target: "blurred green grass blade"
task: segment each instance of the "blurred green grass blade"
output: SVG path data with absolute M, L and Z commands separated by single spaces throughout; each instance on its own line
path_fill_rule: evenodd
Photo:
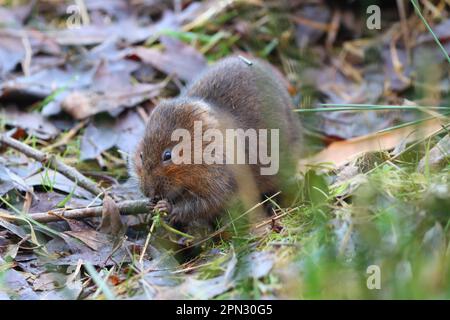
M 87 271 L 95 283 L 100 289 L 108 300 L 115 300 L 116 298 L 112 291 L 110 289 L 106 282 L 107 279 L 102 279 L 98 272 L 95 269 L 89 262 L 85 262 L 84 265 Z
M 410 106 L 388 105 L 380 105 L 358 104 L 319 104 L 320 108 L 302 109 L 294 109 L 294 112 L 305 113 L 329 112 L 350 111 L 365 111 L 388 110 L 415 110 L 419 111 L 436 110 L 450 110 L 450 107 L 434 106 Z
M 435 116 L 431 116 L 429 117 L 428 117 L 412 121 L 401 124 L 394 126 L 378 131 L 378 133 L 382 133 L 388 131 L 397 129 L 413 125 L 419 124 L 426 121 L 436 118 Z M 450 111 L 446 113 L 442 114 L 442 116 L 446 116 L 450 115 Z
M 265 58 L 270 55 L 271 52 L 278 46 L 279 42 L 277 38 L 274 38 L 270 43 L 265 46 L 265 47 L 261 52 L 261 56 Z
M 203 34 L 194 32 L 186 31 L 180 31 L 169 29 L 164 29 L 158 34 L 168 36 L 179 39 L 180 40 L 188 42 L 196 41 L 198 40 L 204 43 L 208 43 L 213 40 L 214 40 L 213 36 Z
M 8 202 L 8 201 L 1 196 L 0 197 L 0 201 L 2 202 L 11 209 L 17 214 L 16 218 L 21 221 L 29 225 L 30 229 L 31 229 L 32 233 L 34 233 L 34 229 L 32 225 L 35 225 L 40 228 L 40 231 L 49 233 L 51 235 L 60 236 L 60 233 L 46 226 L 46 225 L 32 219 L 21 211 Z
M 446 110 L 444 109 L 450 110 L 450 107 L 440 106 L 417 106 L 411 105 L 413 106 L 401 105 L 384 105 L 362 104 L 351 104 L 321 103 L 323 104 L 319 104 L 319 106 L 324 107 L 352 107 L 367 108 L 380 107 L 390 109 L 439 109 Z
M 428 23 L 422 14 L 420 10 L 420 7 L 418 3 L 416 1 L 418 0 L 410 0 L 415 9 L 416 12 L 427 28 L 432 35 L 435 41 L 442 51 L 448 62 L 450 63 L 450 58 L 446 50 L 441 43 L 429 24 Z

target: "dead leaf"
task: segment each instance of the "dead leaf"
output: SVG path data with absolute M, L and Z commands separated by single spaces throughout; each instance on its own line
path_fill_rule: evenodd
M 33 291 L 31 287 L 28 283 L 23 273 L 17 271 L 13 269 L 6 269 L 6 271 L 2 272 L 2 289 L 0 291 L 7 295 L 10 299 L 21 300 L 36 300 L 40 297 Z M 6 263 L 0 256 L 0 267 L 5 267 Z
M 33 283 L 33 289 L 36 291 L 48 291 L 60 288 L 64 285 L 66 277 L 63 274 L 55 272 L 51 272 L 49 273 L 44 273 L 38 276 L 36 280 Z
M 5 166 L 1 164 L 0 165 L 0 196 L 2 196 L 10 191 L 10 190 L 15 189 L 27 192 L 27 191 L 31 191 L 31 187 L 19 176 L 10 170 Z
M 196 275 L 187 276 L 180 279 L 185 279 L 181 284 L 175 287 L 172 286 L 168 288 L 159 288 L 156 294 L 152 297 L 147 297 L 154 299 L 211 299 L 218 295 L 223 293 L 232 288 L 234 284 L 234 277 L 238 260 L 233 249 L 230 253 L 230 258 L 227 260 L 224 274 L 213 278 L 204 280 L 198 279 Z
M 44 291 L 39 294 L 40 300 L 72 300 L 77 299 L 82 290 L 82 282 L 78 279 L 71 279 L 71 277 L 66 275 L 62 273 L 52 272 L 40 274 L 33 284 L 33 289 L 36 291 Z
M 296 24 L 295 34 L 295 38 L 298 48 L 305 48 L 309 45 L 314 43 L 320 39 L 327 30 L 326 28 L 331 17 L 330 11 L 328 7 L 323 5 L 307 5 L 302 7 L 301 11 L 295 13 L 293 19 Z
M 81 159 L 95 159 L 103 152 L 115 146 L 125 152 L 130 153 L 135 147 L 144 133 L 145 125 L 139 115 L 134 111 L 129 111 L 123 113 L 115 119 L 109 118 L 97 118 L 89 124 L 84 133 L 81 140 Z
M 0 226 L 1 226 L 22 239 L 27 238 L 28 236 L 27 232 L 20 226 L 16 225 L 5 220 L 1 218 L 0 219 Z
M 97 251 L 102 248 L 108 245 L 112 241 L 108 236 L 91 229 L 92 230 L 72 231 L 65 231 L 64 233 L 70 236 L 79 240 L 91 249 Z M 89 251 L 84 251 L 85 254 Z
M 75 196 L 87 199 L 92 199 L 92 194 L 80 186 L 76 186 L 75 182 L 74 182 L 58 172 L 50 169 L 45 169 L 45 171 L 37 173 L 25 179 L 26 184 L 30 186 L 44 186 L 49 189 L 53 189 L 62 191 L 68 193 L 68 194 L 73 193 Z
M 50 263 L 53 265 L 59 265 L 63 266 L 68 265 L 77 265 L 80 259 L 93 265 L 102 267 L 115 265 L 118 262 L 130 262 L 131 258 L 128 254 L 127 248 L 131 248 L 133 244 L 127 241 L 123 241 L 117 249 L 113 245 L 113 240 L 111 239 L 102 245 L 98 241 L 97 235 L 93 236 L 95 240 L 91 242 L 89 238 L 82 235 L 81 237 L 95 247 L 95 246 L 99 245 L 97 251 L 91 249 L 85 244 L 81 250 L 71 251 L 66 245 L 64 250 L 60 251 L 60 249 L 65 247 L 63 241 L 53 242 L 51 246 L 58 250 L 55 252 L 62 252 L 63 254 L 58 256 L 51 260 L 42 258 L 40 256 L 41 263 Z M 49 242 L 55 241 L 54 239 Z
M 446 42 L 450 40 L 450 19 L 445 19 L 447 20 L 444 20 L 440 23 L 434 26 L 433 27 L 433 31 L 438 38 L 441 42 Z M 418 37 L 417 42 L 419 44 L 425 42 L 429 42 L 434 41 L 434 39 L 433 35 L 427 32 L 424 33 Z
M 141 117 L 134 111 L 129 111 L 119 116 L 116 123 L 114 130 L 120 134 L 116 142 L 116 147 L 125 152 L 130 153 L 135 149 L 135 147 L 144 133 L 145 128 L 145 124 Z
M 55 137 L 59 134 L 59 130 L 48 120 L 44 116 L 39 113 L 35 112 L 22 112 L 14 108 L 5 108 L 0 111 L 1 116 L 7 126 L 18 127 L 25 129 L 29 135 L 34 135 L 38 138 L 45 140 L 47 140 Z
M 83 135 L 81 139 L 81 145 L 80 149 L 81 153 L 80 159 L 83 160 L 90 159 L 94 159 L 99 156 L 102 152 L 107 150 L 113 147 L 116 143 L 118 139 L 119 133 L 114 130 L 114 119 L 106 118 L 99 118 L 92 122 L 87 126 Z
M 207 65 L 205 57 L 194 48 L 178 40 L 164 36 L 165 37 L 161 37 L 161 41 L 165 47 L 165 51 L 160 51 L 155 49 L 143 47 L 138 47 L 130 51 L 130 55 L 134 55 L 144 62 L 151 65 L 155 68 L 168 75 L 174 75 L 185 81 L 191 80 L 201 72 Z
M 95 91 L 91 90 L 75 91 L 67 95 L 63 100 L 61 104 L 62 109 L 76 119 L 80 120 L 101 112 L 109 112 L 113 115 L 116 115 L 122 111 L 122 108 L 131 107 L 157 96 L 162 88 L 166 85 L 164 83 L 152 84 L 136 84 L 132 85 L 130 80 L 128 83 L 112 91 L 111 88 L 104 91 Z
M 12 10 L 9 10 L 3 7 L 0 7 L 0 19 L 1 23 L 0 26 L 3 26 L 16 27 L 21 24 L 19 21 L 18 17 L 16 16 Z
M 447 241 L 442 226 L 439 222 L 436 222 L 435 225 L 426 232 L 423 237 L 422 244 L 423 247 L 426 252 L 433 253 L 437 254 L 439 251 L 444 252 L 446 248 Z
M 227 264 L 225 273 L 222 275 L 211 279 L 203 280 L 198 279 L 194 276 L 188 277 L 184 283 L 180 285 L 180 287 L 175 291 L 184 295 L 184 298 L 201 299 L 211 299 L 220 294 L 225 292 L 230 289 L 233 285 L 233 278 L 238 260 L 233 250 L 231 257 Z
M 428 137 L 440 131 L 445 121 L 437 118 L 425 121 L 418 125 L 413 125 L 384 132 L 371 134 L 343 141 L 334 142 L 325 149 L 312 157 L 299 161 L 299 168 L 301 172 L 306 172 L 308 165 L 314 165 L 326 163 L 331 163 L 336 169 L 357 158 L 363 154 L 368 152 L 388 150 L 395 148 L 399 144 L 406 140 L 410 142 Z
M 31 13 L 36 1 L 32 0 L 28 4 L 9 7 L 0 7 L 0 16 L 1 26 L 12 27 L 20 27 L 27 18 Z
M 420 172 L 424 172 L 428 161 L 428 166 L 433 169 L 435 169 L 442 165 L 446 163 L 446 159 L 450 156 L 450 135 L 447 135 L 443 138 L 430 150 L 428 155 L 421 159 L 418 165 L 417 170 Z
M 9 155 L 5 158 L 0 156 L 0 163 L 8 167 L 9 170 L 24 179 L 25 178 L 30 176 L 34 174 L 42 168 L 42 164 L 36 161 L 32 161 L 26 156 L 22 154 L 15 154 L 13 155 Z M 15 136 L 12 137 L 16 138 Z
M 351 80 L 333 67 L 326 67 L 319 69 L 307 69 L 302 72 L 302 81 L 306 81 L 315 87 L 326 97 L 326 103 L 335 104 L 356 104 L 360 103 L 369 104 L 376 104 L 383 95 L 386 76 L 378 66 L 368 67 L 364 74 L 364 80 L 360 83 Z M 397 123 L 415 120 L 416 112 L 394 111 L 383 112 L 381 111 L 357 111 L 355 112 L 324 112 L 317 115 L 304 117 L 305 123 L 312 122 L 311 126 L 330 137 L 344 139 L 348 139 L 364 135 L 393 126 Z
M 10 97 L 19 96 L 23 99 L 27 98 L 33 101 L 38 101 L 60 90 L 67 91 L 73 90 L 92 84 L 95 68 L 84 69 L 80 67 L 75 67 L 67 64 L 64 69 L 57 66 L 49 68 L 45 68 L 34 73 L 29 76 L 21 76 L 0 83 L 0 96 L 2 99 L 6 99 Z M 64 94 L 64 92 L 60 92 L 58 95 Z
M 267 275 L 273 267 L 275 260 L 275 256 L 273 252 L 267 251 L 255 251 L 245 256 L 241 259 L 243 260 L 237 270 L 235 280 L 242 280 L 248 278 L 258 279 L 263 277 Z
M 74 195 L 70 196 L 53 191 L 54 192 L 40 192 L 38 191 L 34 193 L 33 200 L 30 209 L 29 213 L 47 212 L 53 210 L 63 203 L 65 208 L 80 208 L 88 206 L 89 204 L 94 205 L 100 205 L 101 201 L 98 199 L 93 204 L 91 200 L 80 198 Z
M 10 72 L 24 59 L 26 51 L 23 42 L 26 38 L 30 44 L 32 55 L 39 53 L 43 53 L 51 55 L 57 55 L 61 54 L 60 48 L 57 44 L 37 30 L 27 30 L 19 28 L 2 28 L 0 31 L 0 41 L 2 45 L 0 48 L 0 80 Z
M 0 32 L 0 41 L 2 45 L 0 47 L 0 80 L 5 75 L 11 71 L 21 62 L 25 55 L 25 51 L 21 41 L 19 38 L 8 35 L 2 34 Z
M 160 20 L 155 24 L 144 26 L 140 26 L 135 19 L 122 20 L 115 23 L 100 25 L 85 25 L 78 28 L 70 28 L 58 30 L 52 30 L 47 32 L 46 35 L 61 45 L 83 46 L 94 45 L 102 43 L 110 38 L 113 38 L 119 40 L 125 40 L 130 44 L 141 42 L 163 29 L 177 28 L 177 24 L 173 14 L 167 11 Z
M 102 219 L 101 224 L 98 229 L 100 232 L 111 235 L 114 237 L 122 237 L 126 231 L 126 227 L 122 223 L 119 209 L 114 201 L 109 195 L 105 195 L 103 200 Z
M 107 245 L 111 242 L 112 239 L 106 235 L 101 233 L 94 230 L 85 230 L 81 231 L 69 231 L 63 232 L 81 241 L 94 251 L 98 251 L 101 247 L 103 247 Z
M 17 244 L 10 244 L 6 249 L 6 251 L 3 256 L 6 258 L 13 259 L 15 259 L 17 255 L 19 249 L 19 245 Z

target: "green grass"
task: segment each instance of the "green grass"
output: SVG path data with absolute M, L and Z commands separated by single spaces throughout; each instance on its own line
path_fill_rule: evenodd
M 375 111 L 398 110 L 410 110 L 426 112 L 430 110 L 440 110 L 449 111 L 450 107 L 440 106 L 409 106 L 387 105 L 380 105 L 358 104 L 325 104 L 320 104 L 320 108 L 302 109 L 294 109 L 295 112 L 304 113 L 324 112 L 357 111 Z
M 433 186 L 439 185 L 449 187 L 450 165 L 441 173 L 431 173 L 429 177 L 414 170 L 413 166 L 398 169 L 397 165 L 386 164 L 367 174 L 367 181 L 359 186 L 353 193 L 344 200 L 329 196 L 326 202 L 319 206 L 312 201 L 306 201 L 306 205 L 297 212 L 282 219 L 283 229 L 281 233 L 271 233 L 260 248 L 266 250 L 281 243 L 277 249 L 281 267 L 273 272 L 267 277 L 254 281 L 264 283 L 277 296 L 318 299 L 327 298 L 363 298 L 401 299 L 420 298 L 450 298 L 450 258 L 447 253 L 450 219 L 447 204 L 433 204 Z M 239 285 L 233 290 L 221 298 L 236 296 L 255 299 L 262 297 L 257 284 L 248 281 Z M 367 268 L 372 265 L 380 266 L 381 273 L 381 290 L 369 290 L 366 285 L 368 275 Z M 310 180 L 312 184 L 308 189 L 323 189 L 324 177 Z M 347 226 L 344 230 L 353 235 L 349 238 L 337 232 L 339 225 Z M 336 186 L 329 185 L 331 194 Z M 285 285 L 277 286 L 280 282 Z

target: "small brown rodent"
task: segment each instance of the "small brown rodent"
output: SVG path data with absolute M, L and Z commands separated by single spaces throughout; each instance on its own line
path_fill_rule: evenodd
M 240 183 L 239 165 L 225 164 L 175 164 L 171 161 L 172 149 L 178 143 L 171 139 L 173 131 L 181 128 L 186 129 L 194 135 L 194 121 L 203 121 L 203 131 L 212 128 L 221 130 L 238 128 L 245 129 L 279 129 L 280 170 L 284 168 L 290 159 L 294 159 L 301 135 L 301 128 L 296 115 L 292 111 L 292 102 L 282 80 L 273 67 L 256 59 L 250 61 L 242 57 L 230 57 L 216 63 L 198 76 L 179 97 L 163 101 L 155 107 L 148 119 L 144 136 L 131 158 L 131 169 L 138 180 L 143 194 L 153 200 L 156 208 L 168 213 L 172 221 L 182 224 L 194 224 L 200 221 L 210 221 L 222 213 L 228 202 L 234 197 L 250 191 L 244 188 L 255 189 L 259 195 L 267 195 L 275 193 L 280 189 L 281 175 L 261 175 L 262 163 L 247 165 L 253 183 Z M 293 172 L 284 172 L 284 176 L 293 176 Z M 246 153 L 251 152 L 247 146 Z

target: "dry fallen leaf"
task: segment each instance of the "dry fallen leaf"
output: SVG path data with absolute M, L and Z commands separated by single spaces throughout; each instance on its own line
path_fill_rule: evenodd
M 5 124 L 9 126 L 18 127 L 22 128 L 26 130 L 28 134 L 33 135 L 41 139 L 47 140 L 56 137 L 60 131 L 55 126 L 55 125 L 39 113 L 35 112 L 22 112 L 15 108 L 6 108 L 1 110 L 0 111 L 0 116 L 4 121 Z
M 69 231 L 63 232 L 81 241 L 85 244 L 90 248 L 96 251 L 110 243 L 111 239 L 106 235 L 94 230 L 85 230 L 81 231 Z
M 114 201 L 109 195 L 105 195 L 103 200 L 102 219 L 101 224 L 98 229 L 100 232 L 111 235 L 115 237 L 120 237 L 124 235 L 126 228 L 122 223 L 119 209 Z
M 92 199 L 92 194 L 81 187 L 76 185 L 77 184 L 60 173 L 51 169 L 46 169 L 42 171 L 24 179 L 24 180 L 28 186 L 43 186 L 49 189 L 53 189 L 63 191 L 69 194 L 72 193 L 73 195 L 87 199 Z
M 15 270 L 11 268 L 7 268 L 7 263 L 0 256 L 0 265 L 5 271 L 2 272 L 2 285 L 3 289 L 0 298 L 9 299 L 9 298 L 21 300 L 36 300 L 40 297 L 33 291 L 31 287 L 26 280 L 24 273 Z
M 144 132 L 145 125 L 142 119 L 135 111 L 129 110 L 119 115 L 116 119 L 108 118 L 97 118 L 88 125 L 81 139 L 81 160 L 91 159 L 95 159 L 103 152 L 115 146 L 122 151 L 129 153 L 134 150 L 135 146 Z
M 129 84 L 113 92 L 96 92 L 88 90 L 82 91 L 74 91 L 65 97 L 61 104 L 62 109 L 76 119 L 80 120 L 101 112 L 118 112 L 117 108 L 124 107 L 131 107 L 149 99 L 156 97 L 165 85 L 164 83 L 152 84 L 137 84 L 133 85 Z
M 437 133 L 441 130 L 444 124 L 444 120 L 436 118 L 425 121 L 418 125 L 413 125 L 388 131 L 377 133 L 367 135 L 343 141 L 332 142 L 326 149 L 311 157 L 306 159 L 302 159 L 299 163 L 299 171 L 306 172 L 308 166 L 326 163 L 331 163 L 336 169 L 357 158 L 363 154 L 368 152 L 389 150 L 394 148 L 404 141 L 410 142 L 425 138 Z
M 169 75 L 174 75 L 187 82 L 200 73 L 207 65 L 205 57 L 193 47 L 186 44 L 178 40 L 167 37 L 161 37 L 161 41 L 165 47 L 165 51 L 160 51 L 155 49 L 143 47 L 138 47 L 131 51 L 130 50 L 130 55 L 135 55 L 145 63 L 152 65 L 155 68 Z
M 419 163 L 417 169 L 418 171 L 423 172 L 425 169 L 427 161 L 430 168 L 435 168 L 439 167 L 443 163 L 445 163 L 445 161 L 450 155 L 450 135 L 448 135 L 443 138 L 429 151 L 429 155 L 424 157 Z

